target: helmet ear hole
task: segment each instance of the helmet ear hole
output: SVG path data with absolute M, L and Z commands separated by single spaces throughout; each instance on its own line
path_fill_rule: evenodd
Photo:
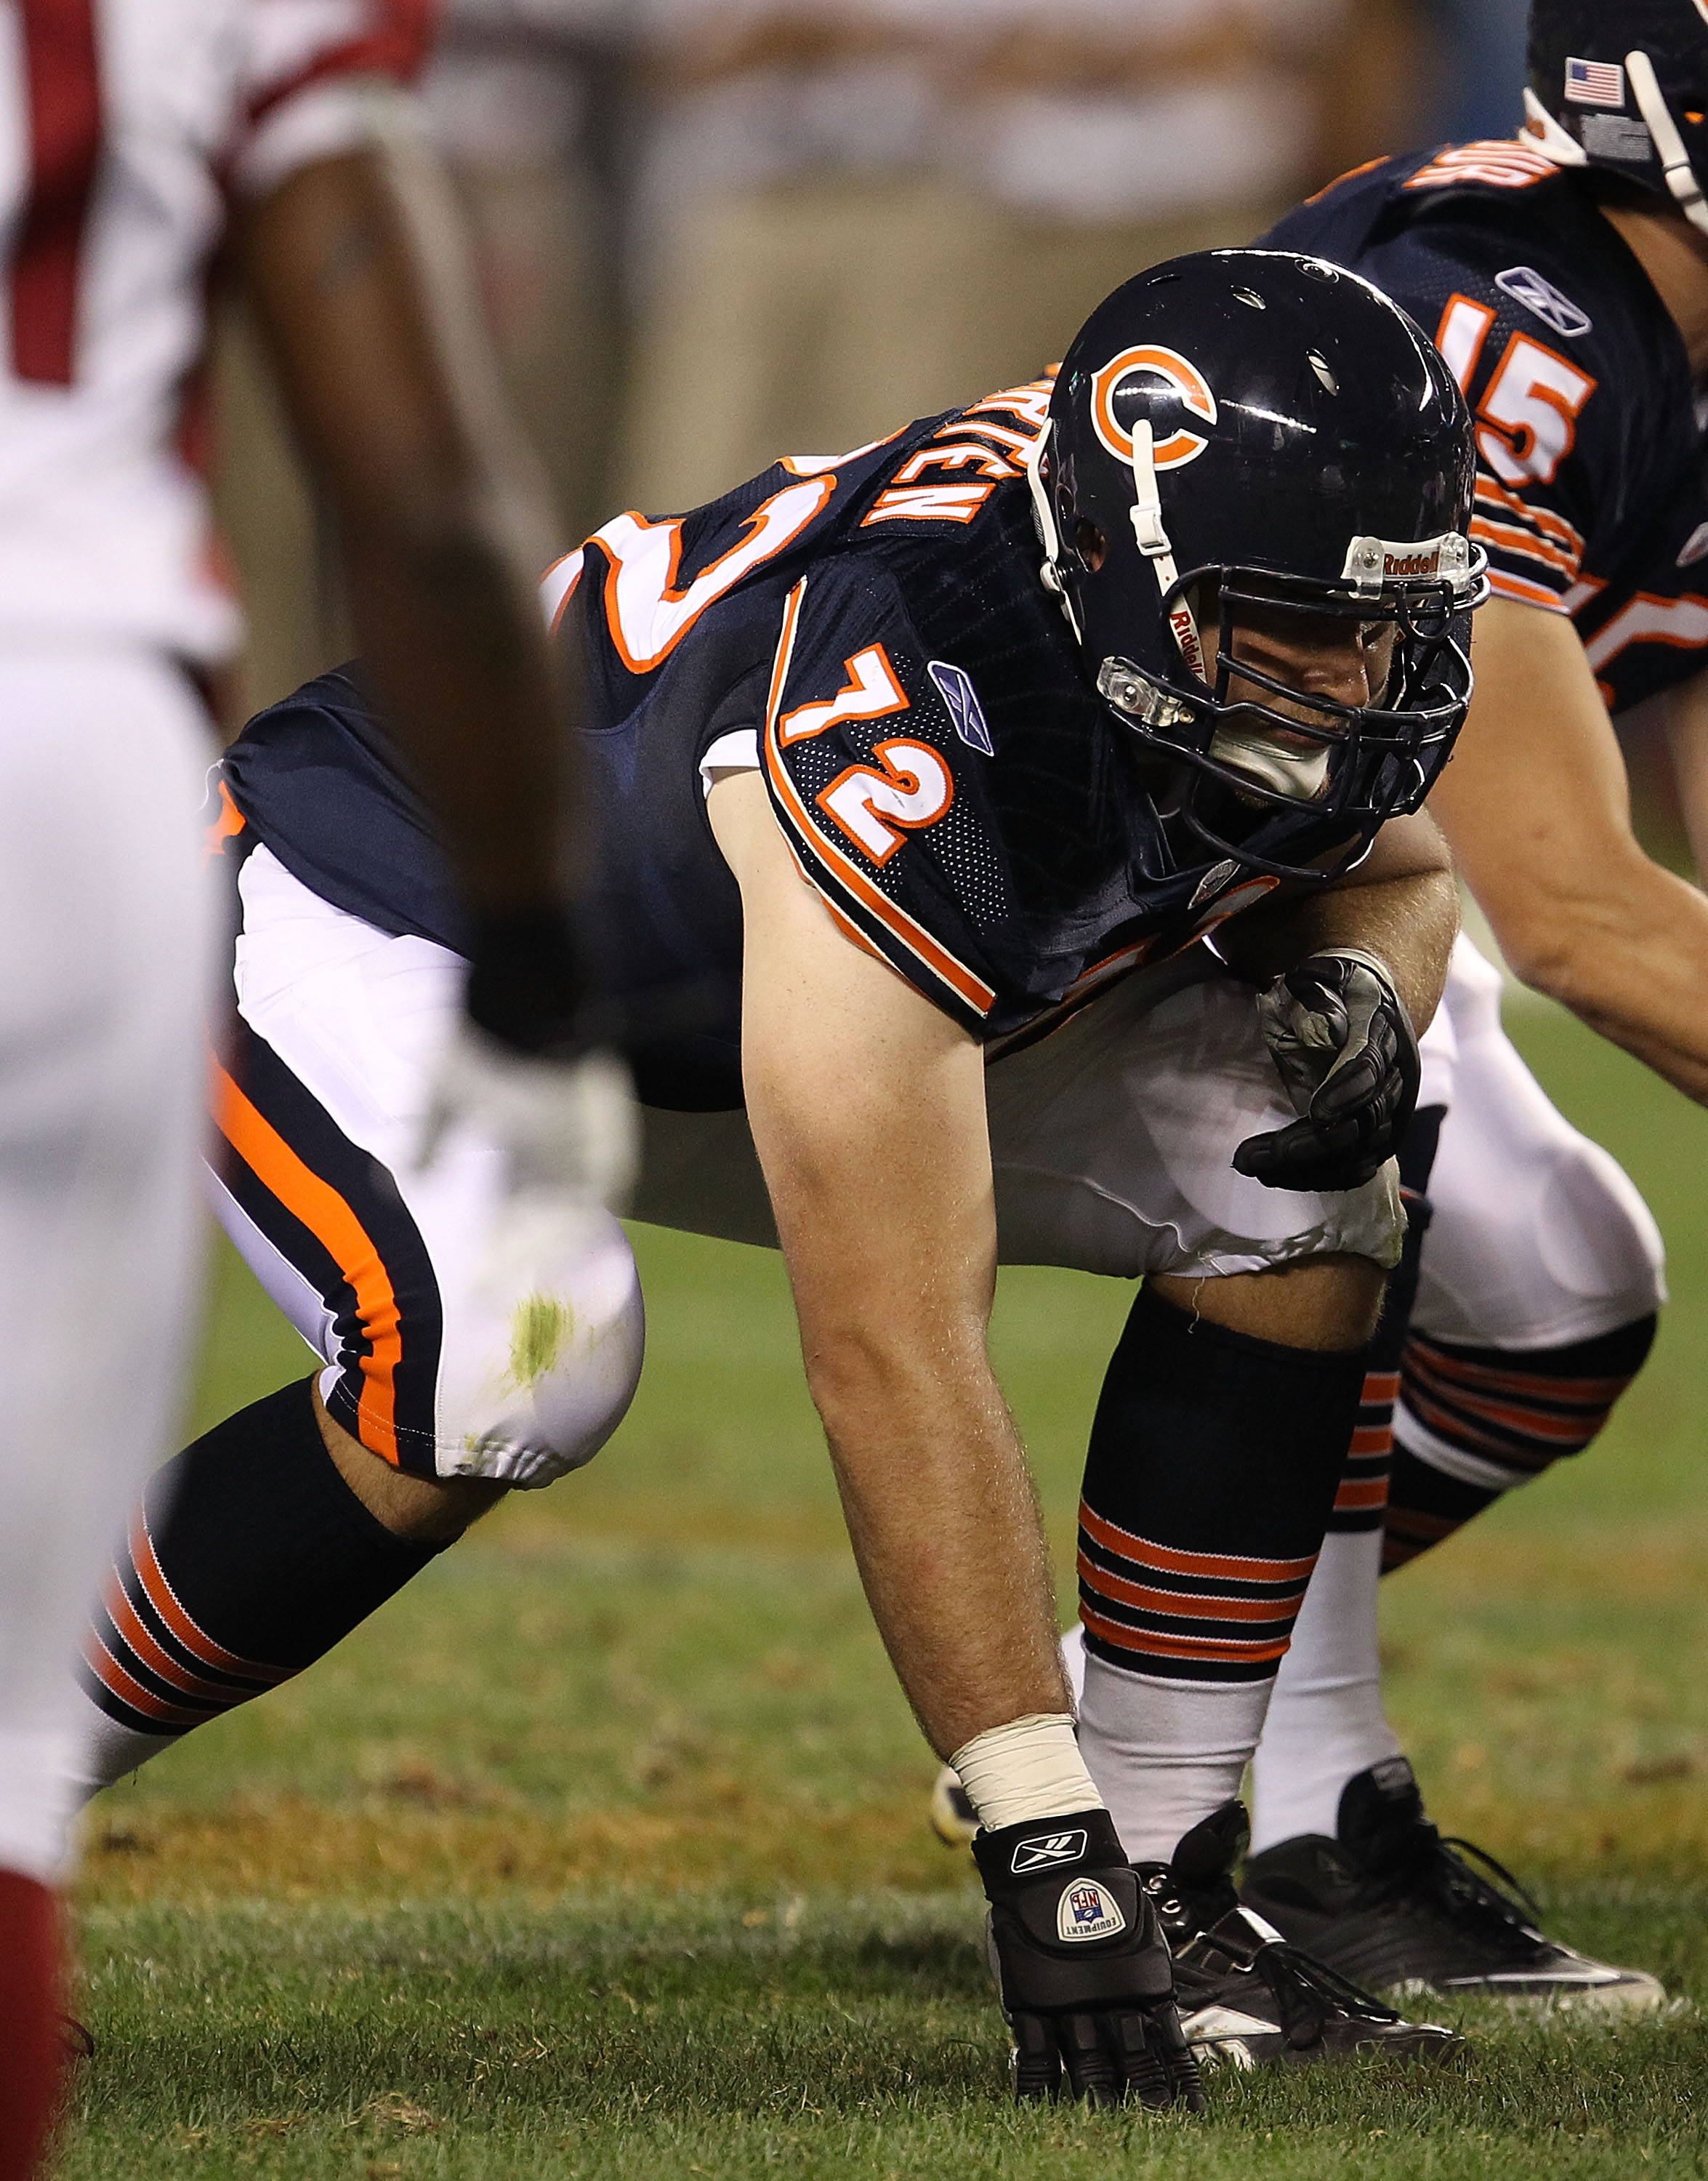
M 1105 533 L 1098 525 L 1082 516 L 1076 522 L 1073 533 L 1076 549 L 1086 566 L 1094 573 L 1101 568 L 1107 555 L 1108 542 Z

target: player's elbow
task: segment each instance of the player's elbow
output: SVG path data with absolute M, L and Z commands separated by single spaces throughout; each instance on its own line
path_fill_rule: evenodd
M 1600 1013 L 1610 984 L 1617 986 L 1627 945 L 1622 939 L 1623 907 L 1562 887 L 1536 888 L 1490 911 L 1493 932 L 1512 974 L 1523 985 L 1583 1015 Z
M 943 1378 L 960 1378 L 985 1368 L 982 1325 L 938 1326 L 927 1336 L 917 1324 L 901 1322 L 886 1311 L 840 1311 L 829 1322 L 802 1322 L 802 1346 L 809 1389 L 832 1445 L 862 1440 L 935 1404 Z

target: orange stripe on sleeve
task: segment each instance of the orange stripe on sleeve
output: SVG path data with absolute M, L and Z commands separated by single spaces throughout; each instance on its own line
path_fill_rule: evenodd
M 776 744 L 778 711 L 796 627 L 804 581 L 790 594 L 774 668 L 763 741 L 763 755 L 768 778 L 790 820 L 815 858 L 828 866 L 847 889 L 919 961 L 982 1017 L 989 1013 L 997 995 L 878 887 L 817 827 L 782 763 Z
M 246 821 L 234 803 L 223 779 L 218 782 L 218 814 L 204 831 L 204 861 L 210 860 L 220 853 L 225 841 L 241 834 L 245 830 Z

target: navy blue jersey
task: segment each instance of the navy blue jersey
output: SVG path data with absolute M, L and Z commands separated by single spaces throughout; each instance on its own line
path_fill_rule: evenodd
M 1283 219 L 1264 240 L 1274 246 L 1314 252 L 1362 273 L 1400 302 L 1436 339 L 1478 422 L 1475 538 L 1487 549 L 1496 594 L 1573 616 L 1611 711 L 1617 712 L 1708 665 L 1708 463 L 1684 343 L 1639 263 L 1597 207 L 1594 177 L 1556 167 L 1522 141 L 1464 145 L 1379 163 L 1347 177 Z
M 646 1101 L 680 1107 L 738 1105 L 741 923 L 739 892 L 711 836 L 698 767 L 710 744 L 731 733 L 752 733 L 778 820 L 804 873 L 843 926 L 983 1043 L 1020 1035 L 1131 968 L 1177 949 L 1274 886 L 1171 837 L 1144 787 L 1136 745 L 1091 687 L 1061 610 L 1042 587 L 1022 461 L 1051 390 L 1044 380 L 913 426 L 877 445 L 833 461 L 785 461 L 719 501 L 677 518 L 616 517 L 546 578 L 545 599 L 581 693 L 583 770 L 598 833 L 587 915 Z M 448 871 L 427 819 L 352 669 L 322 676 L 250 723 L 223 761 L 231 802 L 256 836 L 320 896 L 384 928 L 459 946 L 461 929 Z M 1298 853 L 1329 848 L 1322 819 L 1300 812 Z

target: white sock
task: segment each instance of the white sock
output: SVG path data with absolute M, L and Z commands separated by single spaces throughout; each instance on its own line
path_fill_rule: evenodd
M 1352 1776 L 1400 1753 L 1400 1746 L 1382 1707 L 1378 1647 L 1378 1597 L 1383 1534 L 1379 1530 L 1329 1533 L 1312 1577 L 1274 1692 L 1253 1767 L 1253 1852 L 1306 1833 L 1336 1836 L 1341 1792 Z
M 1125 1849 L 1133 1861 L 1170 1861 L 1182 1835 L 1237 1794 L 1261 1729 L 1273 1684 L 1268 1681 L 1222 1683 L 1153 1678 L 1110 1666 L 1095 1655 L 1087 1655 L 1080 1708 L 1080 1748 L 1088 1770 L 1111 1814 Z
M 80 1806 L 96 1793 L 133 1773 L 154 1757 L 175 1746 L 181 1736 L 152 1736 L 130 1729 L 113 1720 L 91 1703 L 81 1722 L 82 1739 L 72 1771 Z
M 1060 1643 L 1061 1663 L 1069 1683 L 1077 1716 L 1083 1702 L 1087 1659 L 1083 1625 L 1076 1621 L 1062 1634 Z

